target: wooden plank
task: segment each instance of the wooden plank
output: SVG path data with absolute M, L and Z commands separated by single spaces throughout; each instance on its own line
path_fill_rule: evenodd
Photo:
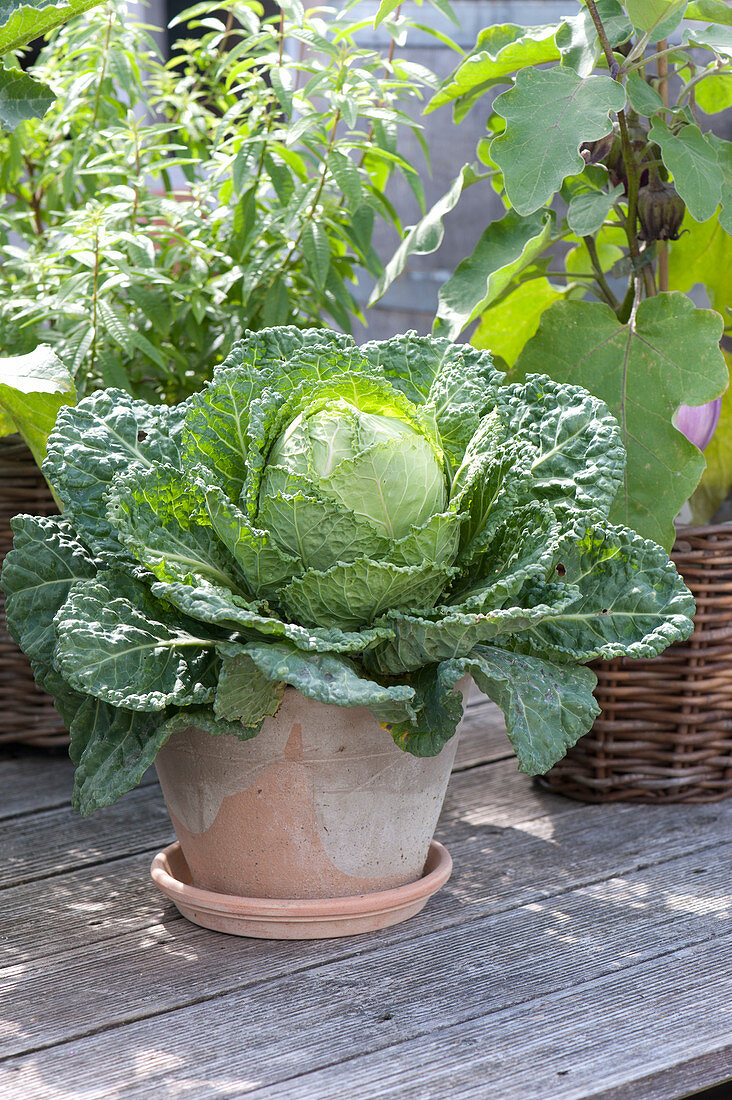
M 503 1100 L 587 1095 L 586 1091 L 619 1070 L 627 1045 L 636 1071 L 644 1053 L 664 1067 L 682 1048 L 686 1057 L 720 1049 L 729 1037 L 729 1010 L 732 976 L 722 965 L 732 959 L 732 941 L 728 921 L 732 844 L 698 876 L 698 859 L 690 858 L 577 890 L 560 898 L 468 923 L 461 928 L 396 940 L 387 932 L 360 955 L 318 963 L 324 944 L 255 944 L 257 955 L 249 969 L 242 964 L 251 947 L 244 941 L 202 934 L 149 937 L 145 943 L 129 943 L 127 958 L 111 949 L 102 990 L 107 1003 L 142 1017 L 156 1011 L 152 986 L 140 994 L 136 985 L 146 977 L 196 991 L 198 1004 L 108 1030 L 88 996 L 98 983 L 83 957 L 63 974 L 65 1012 L 89 1037 L 3 1063 L 0 1074 L 4 1097 L 46 1096 L 40 1085 L 60 1076 L 83 1097 L 144 1097 L 188 1090 L 198 1097 L 245 1094 L 286 1098 L 375 1097 L 485 1097 L 489 1081 Z M 16 1043 L 32 1043 L 35 1022 L 44 1044 L 59 1032 L 59 1006 L 46 1001 L 59 978 L 18 967 L 18 994 L 3 997 L 5 1019 L 13 1020 L 12 1004 L 33 1004 L 33 1020 L 18 1021 Z M 267 971 L 273 957 L 286 949 L 303 969 L 272 980 Z M 237 976 L 240 988 L 221 997 L 210 991 Z M 572 1091 L 566 1093 L 561 1077 L 571 1065 Z M 711 978 L 719 969 L 722 979 L 717 988 Z
M 505 723 L 502 711 L 488 700 L 483 699 L 467 706 L 460 726 L 458 747 L 453 771 L 458 771 L 499 760 L 513 758 L 513 750 L 505 732 Z
M 0 774 L 2 778 L 2 794 L 0 798 L 0 820 L 22 813 L 63 806 L 69 803 L 73 781 L 73 766 L 64 750 L 52 749 L 46 750 L 3 746 L 0 750 Z

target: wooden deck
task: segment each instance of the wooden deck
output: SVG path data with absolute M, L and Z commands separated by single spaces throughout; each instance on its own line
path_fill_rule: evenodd
M 293 943 L 238 939 L 200 929 L 182 919 L 152 886 L 147 870 L 153 853 L 173 837 L 155 778 L 86 822 L 68 809 L 72 767 L 63 756 L 15 748 L 1 751 L 0 1094 L 4 1100 L 71 1100 L 236 1097 L 281 1100 L 649 1100 L 683 1097 L 732 1078 L 732 802 L 682 807 L 587 806 L 542 792 L 518 771 L 492 705 L 477 701 L 467 709 L 459 756 L 438 833 L 456 861 L 452 880 L 416 919 L 387 931 L 351 939 Z

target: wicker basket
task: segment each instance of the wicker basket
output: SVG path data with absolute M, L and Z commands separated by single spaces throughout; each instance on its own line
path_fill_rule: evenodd
M 694 633 L 688 643 L 674 645 L 653 661 L 620 660 L 597 663 L 598 684 L 595 695 L 602 711 L 592 730 L 540 782 L 554 792 L 588 802 L 626 801 L 652 803 L 716 801 L 732 795 L 732 522 L 718 525 L 679 528 L 672 557 L 697 602 Z
M 0 743 L 17 742 L 46 747 L 68 744 L 68 736 L 50 697 L 36 687 L 28 660 L 5 630 L 4 597 L 0 591 Z M 28 449 L 18 436 L 0 437 L 0 562 L 12 545 L 11 518 L 20 512 L 42 515 L 55 514 L 57 509 L 49 490 Z

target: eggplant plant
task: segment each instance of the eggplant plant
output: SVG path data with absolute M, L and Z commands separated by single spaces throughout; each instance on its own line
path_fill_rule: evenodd
M 374 291 L 375 301 L 398 276 L 412 254 L 436 250 L 444 236 L 443 218 L 455 209 L 466 187 L 494 188 L 507 211 L 484 229 L 473 249 L 441 288 L 434 332 L 455 340 L 472 324 L 472 345 L 491 349 L 516 381 L 539 369 L 557 381 L 580 384 L 604 399 L 617 418 L 627 455 L 626 472 L 610 516 L 670 548 L 674 539 L 674 519 L 689 497 L 694 520 L 708 521 L 732 485 L 732 394 L 722 397 L 720 424 L 711 442 L 695 422 L 715 418 L 729 375 L 718 341 L 730 328 L 730 274 L 732 263 L 732 146 L 713 126 L 732 103 L 732 10 L 721 0 L 586 0 L 554 26 L 488 26 L 428 104 L 428 112 L 451 105 L 458 125 L 474 109 L 488 113 L 487 132 L 477 145 L 477 164 L 464 166 L 449 191 L 406 236 Z M 713 309 L 698 309 L 688 292 L 701 283 Z M 679 412 L 681 406 L 701 408 L 700 413 Z
M 457 683 L 467 672 L 502 709 L 520 768 L 532 774 L 546 771 L 590 728 L 599 710 L 592 694 L 596 675 L 584 665 L 595 658 L 651 657 L 692 633 L 693 600 L 663 548 L 607 518 L 625 474 L 621 430 L 604 403 L 580 387 L 536 374 L 508 385 L 488 352 L 413 333 L 356 347 L 350 337 L 327 330 L 284 326 L 245 335 L 199 393 L 173 407 L 136 400 L 122 390 L 102 391 L 60 408 L 42 469 L 63 507 L 62 517 L 18 516 L 2 576 L 8 628 L 30 658 L 39 685 L 53 695 L 71 735 L 71 755 L 77 765 L 74 802 L 85 815 L 134 787 L 172 732 L 190 726 L 249 739 L 278 708 L 286 685 L 323 704 L 369 707 L 401 749 L 422 756 L 435 755 L 453 735 L 463 711 Z

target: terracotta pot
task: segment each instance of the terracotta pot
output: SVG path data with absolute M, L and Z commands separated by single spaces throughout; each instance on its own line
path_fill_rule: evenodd
M 422 879 L 431 839 L 438 819 L 458 743 L 455 736 L 437 757 L 417 758 L 400 750 L 366 707 L 344 708 L 316 703 L 288 687 L 278 713 L 248 742 L 229 736 L 212 736 L 193 727 L 174 736 L 157 756 L 156 767 L 187 868 L 177 878 L 197 890 L 242 899 L 335 899 L 395 891 Z M 175 859 L 165 864 L 167 875 L 175 863 Z

